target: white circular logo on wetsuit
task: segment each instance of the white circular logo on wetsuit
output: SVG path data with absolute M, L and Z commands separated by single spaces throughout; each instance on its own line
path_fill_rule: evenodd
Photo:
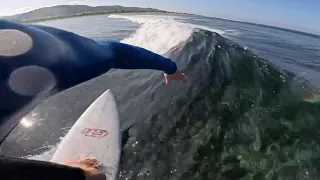
M 27 66 L 17 69 L 11 73 L 9 78 L 8 83 L 12 91 L 13 91 L 18 94 L 22 95 L 31 96 L 35 95 L 39 93 L 50 86 L 55 82 L 55 78 L 53 74 L 49 70 L 39 66 Z
M 0 30 L 0 56 L 3 56 L 8 57 L 21 55 L 27 52 L 31 49 L 33 45 L 33 41 L 31 37 L 27 34 L 21 31 L 12 29 L 9 29 L 5 30 Z

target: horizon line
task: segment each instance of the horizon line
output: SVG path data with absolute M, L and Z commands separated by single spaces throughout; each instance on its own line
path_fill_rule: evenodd
M 320 32 L 311 32 L 300 30 L 295 29 L 286 27 L 282 27 L 277 25 L 266 24 L 258 23 L 250 21 L 240 20 L 229 18 L 231 19 L 221 17 L 206 15 L 198 14 L 194 13 L 182 12 L 174 11 L 176 12 L 164 10 L 156 8 L 148 7 L 129 6 L 117 5 L 101 5 L 95 6 L 84 4 L 56 4 L 58 5 L 54 5 L 44 6 L 39 8 L 35 8 L 31 10 L 29 10 L 25 12 L 8 15 L 0 15 L 0 18 L 4 17 L 8 17 L 18 15 L 29 13 L 33 11 L 45 8 L 50 8 L 58 6 L 87 6 L 91 7 L 112 6 L 131 7 L 142 8 L 149 8 L 158 10 L 170 13 L 186 14 L 191 15 L 201 16 L 203 17 L 219 19 L 228 21 L 245 23 L 253 25 L 257 25 L 259 26 L 276 28 L 276 29 L 289 31 L 292 32 L 299 33 L 305 35 L 310 35 L 317 38 L 320 38 Z

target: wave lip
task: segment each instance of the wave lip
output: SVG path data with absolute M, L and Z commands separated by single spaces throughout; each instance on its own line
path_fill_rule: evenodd
M 221 35 L 225 34 L 225 31 L 224 31 L 203 26 L 189 24 L 176 21 L 173 17 L 164 16 L 146 15 L 136 15 L 130 16 L 118 15 L 115 14 L 107 16 L 110 18 L 126 19 L 136 23 L 141 24 L 141 26 L 136 32 L 128 38 L 122 40 L 122 42 L 142 47 L 152 51 L 163 55 L 172 48 L 176 46 L 180 43 L 187 40 L 191 36 L 193 32 L 199 29 L 207 30 L 208 31 L 215 32 Z

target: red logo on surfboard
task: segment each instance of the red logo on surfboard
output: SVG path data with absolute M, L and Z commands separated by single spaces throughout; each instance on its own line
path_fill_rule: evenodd
M 98 138 L 102 138 L 106 136 L 107 134 L 108 136 L 108 134 L 107 130 L 99 129 L 86 128 L 80 133 L 82 133 L 86 136 Z

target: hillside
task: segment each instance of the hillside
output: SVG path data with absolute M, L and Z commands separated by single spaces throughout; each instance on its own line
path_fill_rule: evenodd
M 108 13 L 127 12 L 163 12 L 163 11 L 155 9 L 149 8 L 129 7 L 117 6 L 99 6 L 93 7 L 85 5 L 58 5 L 60 6 L 46 7 L 38 9 L 25 13 L 12 16 L 2 17 L 4 19 L 20 22 L 26 22 L 51 19 L 68 17 L 85 15 L 104 14 Z

